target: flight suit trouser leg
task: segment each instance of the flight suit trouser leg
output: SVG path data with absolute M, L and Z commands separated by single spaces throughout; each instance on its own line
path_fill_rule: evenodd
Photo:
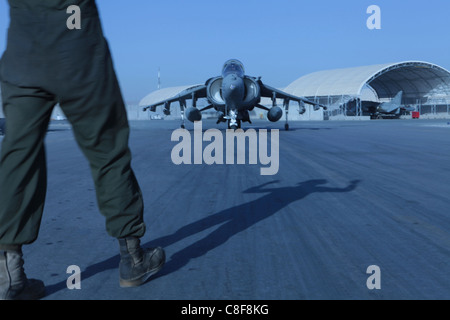
M 44 140 L 52 110 L 56 102 L 53 96 L 40 89 L 34 88 L 21 88 L 5 83 L 1 83 L 3 106 L 6 119 L 6 134 L 2 143 L 0 163 L 0 245 L 18 245 L 31 243 L 37 238 L 45 200 L 47 184 L 47 174 Z
M 111 65 L 104 79 L 72 90 L 73 94 L 68 94 L 58 98 L 64 112 L 71 124 L 78 144 L 89 162 L 96 189 L 97 198 L 100 211 L 106 218 L 106 227 L 108 234 L 115 238 L 142 237 L 146 229 L 143 220 L 144 205 L 141 191 L 131 165 L 131 153 L 128 145 L 129 127 L 125 108 L 118 83 Z M 56 102 L 55 96 L 38 88 L 22 88 L 2 82 L 2 92 L 5 115 L 7 120 L 6 135 L 2 144 L 0 167 L 0 245 L 13 245 L 30 244 L 36 240 L 41 222 L 47 188 L 45 147 L 44 140 L 52 110 Z
M 131 166 L 131 152 L 129 148 L 129 126 L 126 111 L 121 92 L 110 58 L 108 57 L 105 67 L 105 72 L 102 77 L 89 84 L 80 85 L 61 95 L 60 102 L 61 108 L 72 125 L 76 141 L 89 162 L 93 179 L 95 184 L 97 199 L 100 211 L 106 218 L 106 227 L 108 234 L 115 238 L 136 237 L 141 238 L 145 233 L 145 225 L 143 221 L 143 215 L 144 207 L 142 194 L 136 178 Z

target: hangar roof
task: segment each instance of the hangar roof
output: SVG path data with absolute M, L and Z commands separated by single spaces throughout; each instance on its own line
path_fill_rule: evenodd
M 353 96 L 360 96 L 363 89 L 369 85 L 375 90 L 379 98 L 392 98 L 400 91 L 404 91 L 404 98 L 419 99 L 426 97 L 438 95 L 450 95 L 450 73 L 445 69 L 434 64 L 418 61 L 407 61 L 405 62 L 384 64 L 352 68 L 323 71 L 312 73 L 302 77 L 295 81 L 286 88 L 286 91 L 292 94 L 307 97 L 315 97 L 338 96 L 344 95 Z

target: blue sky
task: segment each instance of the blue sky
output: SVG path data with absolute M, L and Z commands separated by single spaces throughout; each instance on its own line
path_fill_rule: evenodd
M 138 101 L 157 88 L 157 71 L 161 68 L 162 86 L 167 87 L 202 83 L 210 77 L 219 75 L 223 63 L 230 58 L 240 59 L 246 67 L 247 74 L 261 77 L 267 84 L 282 88 L 303 75 L 320 70 L 413 60 L 420 60 L 435 63 L 450 70 L 450 0 L 368 0 L 317 0 L 313 1 L 287 0 L 230 0 L 226 1 L 206 0 L 97 0 L 101 15 L 105 35 L 109 42 L 118 76 L 126 101 Z M 7 26 L 9 22 L 7 0 L 0 0 L 0 53 L 5 49 Z M 366 11 L 370 5 L 378 5 L 381 9 L 381 30 L 369 30 L 365 24 L 369 16 Z

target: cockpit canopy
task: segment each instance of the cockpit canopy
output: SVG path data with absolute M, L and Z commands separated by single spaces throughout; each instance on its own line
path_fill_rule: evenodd
M 239 60 L 233 59 L 227 61 L 224 65 L 222 72 L 222 76 L 225 77 L 230 74 L 235 74 L 239 76 L 240 77 L 244 77 L 245 73 L 244 66 Z

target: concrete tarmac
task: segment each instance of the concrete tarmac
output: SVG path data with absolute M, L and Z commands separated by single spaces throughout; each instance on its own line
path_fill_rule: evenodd
M 450 299 L 450 126 L 447 120 L 382 120 L 367 122 L 291 122 L 291 131 L 285 132 L 283 121 L 273 124 L 258 120 L 244 128 L 265 129 L 279 129 L 279 172 L 273 176 L 260 176 L 260 165 L 175 165 L 171 158 L 171 150 L 178 142 L 171 142 L 171 133 L 180 126 L 178 121 L 151 121 L 131 122 L 130 146 L 133 154 L 133 166 L 144 194 L 147 234 L 142 240 L 145 246 L 164 246 L 168 261 L 162 271 L 141 287 L 128 289 L 119 288 L 118 279 L 118 243 L 106 234 L 103 218 L 98 210 L 88 164 L 74 141 L 70 126 L 64 122 L 52 122 L 46 139 L 48 163 L 48 195 L 40 235 L 36 242 L 24 248 L 26 273 L 29 277 L 41 279 L 46 283 L 49 300 L 76 299 L 226 300 L 231 299 L 293 300 L 302 299 Z M 72 274 L 66 271 L 73 264 L 81 269 L 81 289 L 68 289 L 67 281 Z M 215 121 L 204 121 L 203 129 L 216 128 Z M 379 284 L 381 289 L 369 289 L 370 284 Z M 373 274 L 369 266 L 377 266 L 379 271 Z M 192 135 L 193 123 L 186 125 Z M 219 126 L 224 133 L 225 124 Z

